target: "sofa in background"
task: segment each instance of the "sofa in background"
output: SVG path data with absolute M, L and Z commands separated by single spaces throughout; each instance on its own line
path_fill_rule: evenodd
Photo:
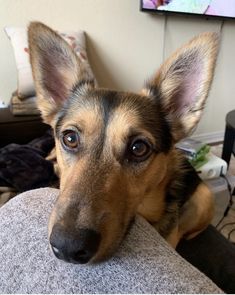
M 13 92 L 10 103 L 10 108 L 13 114 L 17 116 L 34 115 L 38 115 L 39 111 L 36 105 L 35 89 L 34 84 L 31 67 L 29 59 L 29 54 L 27 32 L 27 27 L 22 27 L 6 26 L 4 29 L 11 43 L 14 54 L 17 73 L 17 89 Z M 78 29 L 74 31 L 68 31 L 58 32 L 63 39 L 73 48 L 77 55 L 79 60 L 85 65 L 91 77 L 94 77 L 88 60 L 86 49 L 86 39 L 84 31 Z

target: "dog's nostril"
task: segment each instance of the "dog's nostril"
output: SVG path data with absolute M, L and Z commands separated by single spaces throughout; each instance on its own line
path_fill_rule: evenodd
M 60 251 L 55 247 L 52 246 L 53 252 L 57 254 L 59 254 Z
M 59 259 L 65 259 L 65 257 L 62 251 L 52 245 L 51 244 L 51 248 L 55 256 Z
M 77 252 L 76 255 L 78 257 L 83 257 L 87 256 L 88 253 L 84 250 L 81 250 Z
M 82 263 L 80 264 L 86 263 L 88 262 L 93 255 L 94 254 L 84 250 L 79 250 L 81 251 L 78 251 L 71 256 L 71 262 L 78 263 Z

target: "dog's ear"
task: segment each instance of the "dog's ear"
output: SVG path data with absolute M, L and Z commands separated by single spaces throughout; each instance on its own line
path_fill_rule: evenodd
M 143 91 L 143 93 L 158 100 L 164 114 L 172 129 L 173 137 L 175 142 L 190 134 L 200 119 L 211 84 L 213 76 L 218 49 L 219 37 L 217 33 L 203 33 L 189 42 L 174 53 L 160 68 L 154 78 L 147 83 L 146 87 Z
M 45 122 L 51 124 L 54 116 L 58 109 L 69 97 L 74 87 L 83 81 L 89 81 L 93 78 L 87 70 L 85 64 L 81 62 L 72 48 L 54 31 L 42 23 L 37 22 L 33 22 L 29 25 L 28 32 L 28 37 L 30 58 L 37 96 L 37 102 L 43 118 Z

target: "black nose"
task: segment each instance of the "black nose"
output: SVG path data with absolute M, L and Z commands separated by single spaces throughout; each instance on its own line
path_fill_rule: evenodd
M 65 261 L 75 263 L 79 263 L 83 264 L 86 263 L 94 256 L 98 249 L 100 243 L 101 237 L 99 233 L 91 229 L 80 229 L 75 232 L 65 229 L 61 225 L 57 224 L 53 227 L 50 237 L 50 242 L 53 251 L 56 257 Z

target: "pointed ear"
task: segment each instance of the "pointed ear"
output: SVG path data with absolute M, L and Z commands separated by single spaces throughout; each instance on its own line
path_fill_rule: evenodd
M 28 32 L 28 37 L 30 58 L 37 96 L 37 102 L 43 118 L 45 122 L 51 124 L 54 116 L 63 103 L 68 99 L 74 87 L 80 83 L 85 81 L 93 81 L 90 85 L 94 82 L 91 76 L 89 71 L 87 71 L 86 66 L 77 56 L 73 49 L 58 34 L 48 27 L 41 23 L 37 22 L 33 22 L 29 25 Z
M 217 56 L 219 39 L 217 33 L 203 33 L 192 40 L 174 53 L 161 67 L 153 79 L 147 83 L 146 88 L 142 91 L 149 96 L 153 97 L 158 100 L 165 116 L 171 127 L 175 142 L 189 135 L 197 124 L 201 116 L 210 87 L 212 80 Z

